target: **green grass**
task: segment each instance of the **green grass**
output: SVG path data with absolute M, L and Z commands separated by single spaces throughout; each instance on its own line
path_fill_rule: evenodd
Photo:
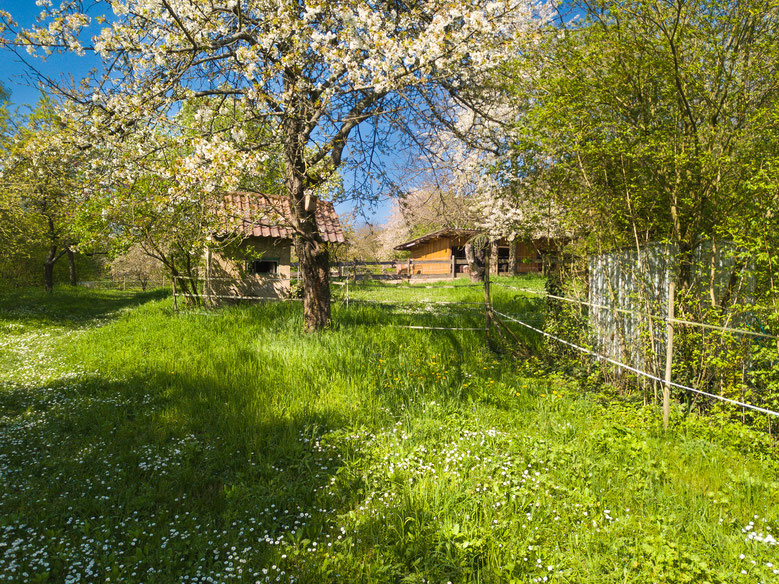
M 620 399 L 581 394 L 574 383 L 525 363 L 488 352 L 479 331 L 419 331 L 388 325 L 481 326 L 484 314 L 465 306 L 409 304 L 411 300 L 481 300 L 479 288 L 449 289 L 372 285 L 349 289 L 351 298 L 404 301 L 400 304 L 335 303 L 333 329 L 313 336 L 302 333 L 301 307 L 296 303 L 175 312 L 165 293 L 59 290 L 49 296 L 29 290 L 0 298 L 0 582 L 545 582 L 767 582 L 779 582 L 779 546 L 773 544 L 779 525 L 779 471 L 773 442 L 739 425 L 674 414 L 672 432 L 662 436 L 656 409 Z M 496 305 L 541 324 L 541 302 L 495 287 Z M 518 286 L 540 286 L 540 280 L 519 279 Z

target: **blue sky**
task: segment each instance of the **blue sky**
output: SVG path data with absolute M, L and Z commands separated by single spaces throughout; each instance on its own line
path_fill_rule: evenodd
M 40 92 L 29 79 L 29 68 L 24 61 L 9 51 L 0 51 L 0 82 L 11 91 L 12 108 L 17 108 L 23 114 L 40 99 Z M 87 74 L 91 68 L 99 66 L 100 61 L 88 54 L 80 57 L 71 54 L 61 55 L 53 55 L 44 60 L 31 58 L 25 52 L 23 59 L 37 68 L 45 75 L 66 80 L 71 77 L 77 82 Z M 0 0 L 0 9 L 9 12 L 18 23 L 24 27 L 32 25 L 41 9 L 35 5 L 35 0 Z M 391 202 L 385 199 L 373 208 L 364 208 L 364 213 L 372 224 L 380 223 L 386 220 L 391 208 Z M 346 202 L 336 206 L 337 213 L 346 214 L 354 211 L 354 203 Z M 344 186 L 350 190 L 353 178 L 350 173 L 344 173 Z M 397 160 L 385 160 L 386 165 L 397 166 Z M 358 217 L 356 222 L 361 223 L 363 219 Z
M 40 96 L 38 89 L 31 85 L 25 77 L 28 72 L 27 66 L 16 56 L 9 51 L 1 51 L 0 57 L 2 64 L 0 80 L 6 88 L 11 90 L 11 100 L 14 107 L 34 106 Z M 53 55 L 46 60 L 34 59 L 25 53 L 25 59 L 46 74 L 53 77 L 66 77 L 72 75 L 77 82 L 93 67 L 99 62 L 89 55 L 80 58 L 74 55 Z M 0 8 L 10 13 L 19 24 L 25 27 L 32 25 L 41 9 L 35 5 L 35 0 L 0 0 Z

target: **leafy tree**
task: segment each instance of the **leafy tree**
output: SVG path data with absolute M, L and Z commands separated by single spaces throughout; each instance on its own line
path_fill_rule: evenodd
M 3 194 L 2 214 L 9 220 L 4 229 L 3 238 L 19 247 L 32 248 L 39 244 L 46 248 L 43 264 L 43 283 L 48 292 L 54 287 L 54 267 L 61 257 L 68 255 L 71 285 L 76 283 L 75 257 L 76 235 L 76 212 L 81 202 L 79 195 L 79 170 L 85 160 L 84 153 L 74 147 L 69 131 L 58 110 L 51 101 L 43 99 L 8 143 L 2 164 L 3 174 L 0 189 Z
M 516 177 L 500 199 L 524 196 L 527 190 L 546 189 L 575 232 L 588 234 L 588 250 L 597 252 L 625 246 L 640 247 L 651 241 L 666 241 L 679 250 L 677 312 L 689 319 L 723 324 L 743 310 L 733 306 L 736 277 L 724 286 L 725 294 L 716 294 L 713 274 L 704 285 L 695 279 L 699 245 L 706 240 L 732 240 L 738 245 L 736 276 L 744 273 L 749 262 L 755 261 L 759 318 L 775 327 L 776 299 L 776 159 L 777 145 L 776 118 L 779 77 L 779 6 L 763 1 L 642 0 L 573 2 L 572 8 L 580 17 L 562 22 L 543 38 L 543 49 L 529 56 L 539 73 L 527 76 L 527 61 L 505 84 L 516 97 L 516 112 L 506 131 L 515 143 L 513 154 L 502 158 L 499 172 Z M 701 337 L 691 333 L 677 336 L 677 377 L 702 385 L 716 378 L 721 387 L 743 382 L 742 373 L 731 366 L 741 350 L 731 338 L 703 344 Z M 756 371 L 758 360 L 753 356 L 748 360 Z
M 626 2 L 599 0 L 573 3 L 584 18 L 561 26 L 557 35 L 548 37 L 546 56 L 540 64 L 540 76 L 522 86 L 521 99 L 533 104 L 522 121 L 531 149 L 518 152 L 527 161 L 547 160 L 541 167 L 552 185 L 558 185 L 563 205 L 576 208 L 578 217 L 604 245 L 621 245 L 663 239 L 676 243 L 682 251 L 681 285 L 689 285 L 691 252 L 702 239 L 719 236 L 729 217 L 738 216 L 746 196 L 743 187 L 753 170 L 746 157 L 764 137 L 760 120 L 775 108 L 779 73 L 777 21 L 779 14 L 776 4 L 755 0 L 746 2 L 687 0 L 633 0 Z
M 236 187 L 267 193 L 278 192 L 282 169 L 276 156 L 264 155 L 250 171 L 241 171 L 232 166 L 229 153 L 234 141 L 230 128 L 232 123 L 222 100 L 205 97 L 187 100 L 175 117 L 176 134 L 155 133 L 129 136 L 124 148 L 114 151 L 121 160 L 120 166 L 136 166 L 136 171 L 130 175 L 100 165 L 91 176 L 91 187 L 81 215 L 83 237 L 92 239 L 92 244 L 120 257 L 132 252 L 134 258 L 139 250 L 167 271 L 187 300 L 195 303 L 199 302 L 198 281 L 200 266 L 206 247 L 230 246 L 234 237 L 215 238 L 216 233 L 229 232 L 230 220 L 225 215 L 223 192 L 215 186 L 225 181 L 232 181 Z M 224 148 L 206 149 L 199 138 L 199 129 L 205 124 L 215 133 L 225 133 Z M 260 123 L 247 123 L 243 134 L 254 140 L 260 140 L 267 129 Z M 142 138 L 158 145 L 156 151 L 144 154 L 142 161 L 135 159 L 135 153 L 143 150 L 144 146 L 136 142 Z M 209 171 L 197 179 L 187 175 L 186 168 L 209 167 Z

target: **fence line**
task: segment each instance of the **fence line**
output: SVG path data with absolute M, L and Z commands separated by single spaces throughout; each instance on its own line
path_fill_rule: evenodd
M 387 326 L 395 328 L 415 329 L 420 330 L 438 330 L 461 331 L 480 331 L 484 332 L 486 328 L 482 327 L 477 328 L 471 327 L 431 327 L 427 326 L 407 325 L 397 325 L 391 324 Z
M 686 391 L 771 416 L 779 417 L 779 412 L 711 393 L 661 378 L 561 338 L 490 307 L 495 314 L 563 344 L 593 357 L 597 360 L 609 363 L 642 377 Z M 649 317 L 668 322 L 704 327 L 774 339 L 779 338 L 775 336 L 738 329 L 733 329 L 678 319 L 669 319 L 655 315 L 600 305 L 523 288 L 516 287 L 496 282 L 499 286 L 520 291 L 593 307 Z M 418 304 L 431 305 L 469 305 L 468 308 L 475 309 L 474 305 L 487 306 L 485 302 L 437 301 L 390 301 L 359 299 L 351 299 L 351 302 L 385 305 L 413 305 Z M 456 331 L 485 331 L 485 327 L 446 327 L 390 324 L 389 327 L 419 330 Z M 211 295 L 212 298 L 229 298 L 263 300 L 283 300 L 276 297 Z M 470 284 L 465 286 L 448 286 L 444 288 L 476 287 Z M 180 292 L 180 296 L 195 297 L 193 294 Z M 338 285 L 346 285 L 346 282 L 332 282 Z M 434 286 L 426 286 L 421 288 L 443 288 Z M 301 301 L 298 299 L 288 299 L 286 300 Z
M 470 284 L 458 286 L 451 286 L 447 285 L 441 286 L 432 286 L 428 285 L 422 286 L 418 285 L 410 284 L 414 289 L 450 289 L 473 288 L 483 288 L 483 284 Z
M 525 288 L 516 287 L 501 283 L 496 283 L 495 284 L 502 287 L 523 292 L 542 296 L 571 303 L 574 303 L 599 309 L 603 309 L 636 316 L 642 316 L 659 321 L 698 327 L 726 332 L 775 340 L 779 340 L 779 336 L 759 332 L 707 324 L 698 322 L 675 318 L 669 319 L 663 316 L 620 308 L 597 304 L 578 299 L 559 296 L 545 292 L 541 292 Z
M 429 301 L 425 300 L 407 301 L 393 301 L 389 300 L 385 301 L 377 300 L 357 299 L 351 298 L 351 302 L 355 302 L 375 304 L 405 304 L 412 305 L 416 304 L 435 305 L 476 305 L 483 306 L 485 302 L 472 302 L 450 301 Z
M 177 276 L 173 276 L 172 279 L 177 280 L 186 280 L 199 282 L 220 281 L 225 281 L 240 283 L 242 282 L 237 278 L 223 277 L 212 277 L 208 278 L 202 277 L 194 277 L 179 275 Z M 252 276 L 267 279 L 289 280 L 289 278 L 276 274 L 252 274 Z
M 77 281 L 77 286 L 89 289 L 110 288 L 125 289 L 129 287 L 142 288 L 145 286 L 149 288 L 166 287 L 166 277 L 160 278 L 150 278 L 145 280 L 141 279 L 131 279 L 123 278 L 118 280 L 114 279 L 95 280 L 87 281 Z
M 495 310 L 494 312 L 506 319 L 521 325 L 527 328 L 594 357 L 599 360 L 608 362 L 614 365 L 643 377 L 662 383 L 666 383 L 674 387 L 699 394 L 707 397 L 736 405 L 748 409 L 774 416 L 779 417 L 779 413 L 768 409 L 713 394 L 687 386 L 682 385 L 672 381 L 662 379 L 653 375 L 590 350 L 560 338 L 526 323 L 514 317 Z
M 424 285 L 413 284 L 409 283 L 409 286 L 414 289 L 437 289 L 435 290 L 447 289 L 483 288 L 483 284 L 467 284 L 455 286 L 451 285 L 434 286 L 428 285 Z M 332 277 L 329 283 L 337 285 L 344 285 L 344 282 L 335 281 Z
M 177 292 L 177 296 L 182 296 L 188 298 L 202 298 L 206 299 L 215 298 L 242 299 L 240 300 L 268 300 L 284 302 L 289 301 L 302 301 L 301 299 L 293 298 L 281 298 L 274 296 L 252 296 L 230 295 L 221 295 L 209 294 L 197 295 L 187 292 Z

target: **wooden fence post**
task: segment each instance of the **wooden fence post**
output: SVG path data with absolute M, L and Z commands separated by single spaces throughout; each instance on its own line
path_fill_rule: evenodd
M 210 276 L 211 268 L 211 249 L 207 245 L 206 250 L 206 263 L 205 270 L 204 293 L 206 306 L 211 306 L 212 302 L 212 297 Z
M 176 281 L 176 277 L 172 275 L 172 283 L 173 297 L 174 311 L 178 312 L 177 298 Z
M 456 278 L 456 257 L 453 253 L 451 259 L 451 265 L 450 269 L 451 273 L 451 278 L 454 279 Z
M 673 326 L 675 297 L 675 283 L 672 279 L 668 284 L 668 300 L 666 334 L 666 353 L 665 376 L 665 381 L 663 389 L 663 428 L 665 432 L 668 428 L 670 413 L 670 394 L 672 370 L 673 344 L 673 340 L 674 330 Z
M 485 340 L 487 349 L 490 349 L 490 329 L 492 325 L 492 309 L 491 302 L 490 279 L 490 256 L 487 252 L 485 259 L 484 281 L 485 303 Z

